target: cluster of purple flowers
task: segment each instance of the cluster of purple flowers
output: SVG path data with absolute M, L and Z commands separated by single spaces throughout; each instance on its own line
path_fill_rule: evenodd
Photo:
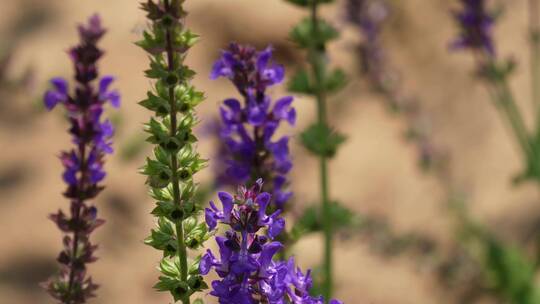
M 352 24 L 360 35 L 362 40 L 358 47 L 359 58 L 361 62 L 361 68 L 373 88 L 385 97 L 385 101 L 390 108 L 404 114 L 409 126 L 408 135 L 417 145 L 419 161 L 422 166 L 428 167 L 435 164 L 440 165 L 445 161 L 443 153 L 434 146 L 431 138 L 430 122 L 424 114 L 417 98 L 409 96 L 404 93 L 400 72 L 393 67 L 381 40 L 383 28 L 388 21 L 391 10 L 390 3 L 386 0 L 346 0 L 346 17 L 348 22 Z
M 105 154 L 112 153 L 111 140 L 113 128 L 110 122 L 102 118 L 104 104 L 110 102 L 114 107 L 118 107 L 120 102 L 119 92 L 108 89 L 114 79 L 108 75 L 100 79 L 97 90 L 92 82 L 98 78 L 97 62 L 104 53 L 96 45 L 105 32 L 98 15 L 94 15 L 89 20 L 88 25 L 79 25 L 80 44 L 70 49 L 69 54 L 74 64 L 76 84 L 73 95 L 70 95 L 67 81 L 61 78 L 52 78 L 51 83 L 53 88 L 45 93 L 44 102 L 47 109 L 51 110 L 58 104 L 63 105 L 67 112 L 67 116 L 71 126 L 69 130 L 74 147 L 67 151 L 62 152 L 60 158 L 64 168 L 63 178 L 68 187 L 63 196 L 71 200 L 70 217 L 60 210 L 50 217 L 64 234 L 64 249 L 57 259 L 61 266 L 60 274 L 46 283 L 46 287 L 51 295 L 64 303 L 84 303 L 88 297 L 92 297 L 97 287 L 86 274 L 86 264 L 96 260 L 94 253 L 97 247 L 91 244 L 89 237 L 92 231 L 103 223 L 103 219 L 98 219 L 96 207 L 87 205 L 86 201 L 95 197 L 103 188 L 99 183 L 105 178 L 103 166 Z
M 358 49 L 362 65 L 362 70 L 366 73 L 370 80 L 377 90 L 391 95 L 392 102 L 394 107 L 398 107 L 403 98 L 400 95 L 396 87 L 396 73 L 389 68 L 387 62 L 386 53 L 381 43 L 381 33 L 389 14 L 389 7 L 385 0 L 348 0 L 346 3 L 347 20 L 358 30 L 362 37 L 362 43 L 360 43 Z
M 272 52 L 271 47 L 259 52 L 251 46 L 244 46 L 232 43 L 227 50 L 223 51 L 221 58 L 215 63 L 210 78 L 226 77 L 231 81 L 242 96 L 243 103 L 235 98 L 226 99 L 221 110 L 221 120 L 220 137 L 226 153 L 224 159 L 226 166 L 219 179 L 223 184 L 236 185 L 251 182 L 261 178 L 269 182 L 266 190 L 272 193 L 274 209 L 282 209 L 292 194 L 285 189 L 288 182 L 286 177 L 292 166 L 288 146 L 289 138 L 285 136 L 273 141 L 274 134 L 283 119 L 293 126 L 296 119 L 295 109 L 291 107 L 293 98 L 289 96 L 281 98 L 273 102 L 266 92 L 268 87 L 281 83 L 284 77 L 284 67 L 271 62 Z
M 492 39 L 492 30 L 495 20 L 495 16 L 486 10 L 486 0 L 461 0 L 463 5 L 463 10 L 454 13 L 456 19 L 461 28 L 461 34 L 452 44 L 452 48 L 459 49 L 467 48 L 480 51 L 493 58 L 496 54 L 494 43 Z
M 388 11 L 389 9 L 387 3 L 383 0 L 349 0 L 346 4 L 347 19 L 352 23 L 358 26 L 362 31 L 365 36 L 367 41 L 374 42 L 378 42 L 382 28 L 382 27 L 388 16 Z
M 212 290 L 210 294 L 218 298 L 221 304 L 252 304 L 259 303 L 282 304 L 290 303 L 301 304 L 323 304 L 324 300 L 320 297 L 313 297 L 308 294 L 313 282 L 309 271 L 305 274 L 295 266 L 293 257 L 287 261 L 274 261 L 273 257 L 284 246 L 279 242 L 273 239 L 284 229 L 285 223 L 284 219 L 279 217 L 280 209 L 268 216 L 266 210 L 271 199 L 270 193 L 262 192 L 263 186 L 262 180 L 259 179 L 252 188 L 240 187 L 238 193 L 234 197 L 227 192 L 219 192 L 219 198 L 223 206 L 222 210 L 217 208 L 212 201 L 205 211 L 205 218 L 210 230 L 214 230 L 219 222 L 230 227 L 224 236 L 217 236 L 216 240 L 219 247 L 219 260 L 209 249 L 200 261 L 200 274 L 207 275 L 213 267 L 220 279 L 212 282 Z M 330 304 L 339 304 L 339 301 L 331 300 Z M 266 230 L 266 235 L 261 232 Z

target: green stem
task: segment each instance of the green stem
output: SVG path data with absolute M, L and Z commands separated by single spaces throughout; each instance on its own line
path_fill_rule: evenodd
M 333 280 L 332 261 L 333 237 L 332 220 L 329 195 L 328 168 L 328 160 L 326 156 L 321 155 L 319 160 L 320 170 L 320 183 L 322 210 L 322 216 L 324 236 L 324 247 L 323 270 L 324 279 L 323 284 L 323 295 L 327 304 L 332 296 Z M 324 85 L 325 73 L 325 61 L 324 46 L 318 45 L 312 42 L 309 52 L 309 59 L 315 79 L 318 123 L 322 125 L 327 125 L 326 98 L 326 94 Z M 311 1 L 310 10 L 313 28 L 313 36 L 315 41 L 319 34 L 317 8 L 317 1 Z
M 498 102 L 506 115 L 520 146 L 522 148 L 524 155 L 526 159 L 530 159 L 534 156 L 533 153 L 534 153 L 530 142 L 529 135 L 522 116 L 517 106 L 510 90 L 507 83 L 503 82 L 498 85 L 496 89 L 496 93 L 498 98 Z
M 529 23 L 530 45 L 531 82 L 531 87 L 533 108 L 536 112 L 536 125 L 537 131 L 540 136 L 540 29 L 539 6 L 538 0 L 529 0 Z
M 177 252 L 180 263 L 181 280 L 186 283 L 188 274 L 187 263 L 187 251 L 184 239 L 184 233 L 183 220 L 181 219 L 176 221 Z M 173 202 L 180 210 L 182 207 L 180 195 L 178 171 L 179 167 L 178 162 L 178 158 L 176 153 L 171 153 L 171 165 L 172 175 L 171 180 L 173 188 Z M 169 95 L 170 115 L 170 136 L 175 138 L 177 131 L 177 107 L 175 97 L 175 86 L 170 86 L 168 94 Z M 172 34 L 169 28 L 166 29 L 166 49 L 168 64 L 168 71 L 172 73 L 175 71 L 174 52 L 172 45 Z M 182 304 L 190 304 L 190 298 L 188 295 L 182 298 Z M 169 0 L 165 0 L 164 4 L 167 10 L 169 6 Z

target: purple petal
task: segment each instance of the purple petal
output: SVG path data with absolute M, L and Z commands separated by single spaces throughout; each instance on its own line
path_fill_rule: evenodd
M 287 116 L 287 113 L 293 101 L 293 97 L 291 96 L 286 96 L 276 101 L 273 111 L 274 115 L 278 117 L 283 118 Z
M 214 256 L 210 250 L 207 250 L 207 251 L 202 257 L 200 261 L 199 268 L 200 274 L 204 275 L 208 274 L 211 269 L 215 264 L 216 260 Z
M 63 178 L 66 183 L 70 185 L 76 185 L 78 182 L 76 175 L 77 174 L 77 170 L 71 169 L 66 169 L 63 174 Z
M 68 85 L 66 80 L 60 77 L 55 77 L 50 80 L 51 83 L 55 88 L 57 92 L 63 95 L 67 95 L 68 91 Z
M 223 59 L 219 59 L 219 60 L 215 62 L 210 75 L 210 79 L 214 80 L 220 77 L 231 77 L 232 75 L 232 71 L 230 67 L 226 65 L 226 64 Z
M 225 100 L 224 99 L 224 104 L 228 107 L 235 113 L 240 112 L 241 110 L 241 105 L 239 101 L 237 99 L 233 98 L 229 98 Z
M 44 96 L 44 104 L 48 111 L 52 110 L 62 99 L 61 97 L 57 92 L 53 91 L 46 91 L 45 95 Z
M 230 194 L 226 192 L 219 192 L 218 195 L 219 198 L 222 203 L 223 207 L 223 211 L 226 223 L 227 222 L 229 221 L 231 212 L 232 212 L 234 201 L 233 197 Z
M 102 94 L 106 94 L 111 84 L 115 79 L 113 76 L 107 75 L 109 76 L 105 76 L 102 78 L 101 79 L 99 83 L 99 93 Z
M 205 219 L 206 223 L 209 228 L 210 231 L 214 230 L 217 225 L 217 221 L 215 217 L 215 212 L 212 210 L 208 208 L 205 208 Z
M 274 239 L 277 236 L 284 230 L 285 226 L 285 220 L 282 218 L 278 218 L 273 221 L 268 230 L 268 234 L 270 238 Z
M 285 136 L 281 138 L 281 139 L 274 143 L 270 144 L 269 148 L 276 159 L 282 161 L 288 160 L 289 152 L 288 145 L 289 137 Z
M 249 108 L 248 117 L 248 121 L 251 125 L 255 126 L 259 126 L 264 123 L 265 120 L 267 115 L 265 111 L 259 107 L 258 106 L 254 106 Z
M 115 108 L 119 108 L 121 103 L 121 97 L 118 91 L 117 90 L 113 90 L 106 95 L 106 99 L 110 101 L 111 105 Z
M 265 268 L 271 263 L 272 259 L 272 258 L 277 252 L 283 248 L 283 245 L 279 242 L 275 241 L 270 243 L 263 246 L 263 250 L 260 255 L 259 260 L 260 265 L 261 263 L 261 268 Z
M 262 72 L 269 62 L 270 58 L 271 60 L 273 50 L 271 46 L 268 46 L 265 50 L 259 53 L 257 59 L 257 69 L 261 70 Z

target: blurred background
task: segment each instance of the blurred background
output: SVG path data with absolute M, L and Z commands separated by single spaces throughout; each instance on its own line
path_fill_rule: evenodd
M 436 0 L 390 1 L 390 16 L 382 34 L 388 60 L 395 69 L 402 93 L 415 100 L 413 116 L 390 110 L 383 94 L 375 91 L 362 73 L 358 48 L 361 39 L 356 28 L 345 21 L 346 7 L 342 0 L 323 9 L 323 15 L 340 29 L 342 35 L 329 49 L 332 64 L 344 68 L 350 78 L 347 87 L 329 101 L 331 122 L 349 138 L 331 164 L 331 196 L 358 215 L 359 222 L 339 233 L 335 246 L 336 297 L 347 303 L 402 304 L 441 303 L 498 303 L 478 277 L 477 265 L 464 253 L 456 239 L 455 216 L 448 203 L 458 197 L 465 205 L 469 215 L 504 241 L 529 251 L 540 230 L 539 192 L 533 183 L 512 184 L 511 180 L 522 167 L 518 151 L 490 101 L 484 87 L 474 79 L 474 62 L 469 54 L 448 52 L 448 45 L 457 32 L 449 11 L 458 6 L 458 1 Z M 51 76 L 70 77 L 72 68 L 65 51 L 77 42 L 76 25 L 95 12 L 100 13 L 108 32 L 101 45 L 107 52 L 100 65 L 102 74 L 116 74 L 123 99 L 121 109 L 107 112 L 117 126 L 114 144 L 116 152 L 107 159 L 106 189 L 95 201 L 108 223 L 94 233 L 93 238 L 100 245 L 98 262 L 90 266 L 90 273 L 102 286 L 92 303 L 170 303 L 169 295 L 152 291 L 160 253 L 142 243 L 153 225 L 153 203 L 147 195 L 143 177 L 137 171 L 149 150 L 141 130 L 150 113 L 137 104 L 149 87 L 149 81 L 142 76 L 149 62 L 144 52 L 134 45 L 147 23 L 134 0 L 18 0 L 2 0 L 0 24 L 0 268 L 0 304 L 54 303 L 37 284 L 56 271 L 55 258 L 61 247 L 60 233 L 46 215 L 69 205 L 62 195 L 61 165 L 57 158 L 59 151 L 70 145 L 61 111 L 46 114 L 41 103 L 41 97 Z M 261 48 L 269 44 L 274 45 L 277 60 L 290 72 L 303 61 L 303 55 L 288 38 L 289 29 L 303 17 L 304 12 L 280 0 L 187 1 L 188 26 L 203 37 L 188 56 L 188 63 L 198 73 L 194 84 L 209 97 L 200 108 L 201 126 L 212 121 L 222 100 L 237 94 L 226 80 L 209 81 L 209 72 L 221 49 L 231 41 L 249 43 Z M 519 64 L 511 85 L 527 117 L 531 119 L 528 72 L 527 5 L 526 0 L 500 1 L 507 8 L 494 32 L 501 54 L 514 57 Z M 292 150 L 294 165 L 291 186 L 295 194 L 294 214 L 299 214 L 318 199 L 318 173 L 315 160 L 293 139 Z M 293 251 L 303 267 L 314 267 L 320 260 L 321 236 L 311 233 L 294 246 Z M 284 130 L 294 138 L 315 118 L 315 103 L 308 98 L 296 96 L 295 104 L 299 119 L 297 127 Z M 417 121 L 429 135 L 430 146 L 421 146 L 407 139 L 411 119 Z M 212 161 L 215 142 L 203 133 L 200 146 L 201 154 Z M 441 161 L 426 167 L 418 163 L 432 154 L 440 156 Z M 198 177 L 202 184 L 212 181 L 212 170 L 207 169 Z M 273 90 L 275 97 L 287 94 L 284 85 Z

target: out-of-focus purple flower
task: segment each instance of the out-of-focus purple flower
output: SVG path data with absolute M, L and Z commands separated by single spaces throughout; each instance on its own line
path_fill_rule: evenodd
M 388 18 L 390 10 L 388 4 L 385 0 L 348 0 L 346 9 L 347 19 L 360 33 L 362 37 L 362 41 L 358 48 L 362 65 L 362 69 L 367 75 L 376 89 L 383 92 L 395 91 L 394 85 L 392 79 L 395 78 L 395 73 L 388 68 L 386 54 L 381 42 L 381 33 Z
M 57 76 L 56 78 L 51 79 L 51 83 L 54 88 L 46 92 L 44 98 L 44 104 L 48 110 L 52 110 L 58 103 L 62 103 L 67 102 L 68 98 L 68 85 L 66 80 Z
M 118 91 L 108 89 L 115 78 L 109 76 L 103 77 L 96 86 L 98 75 L 97 62 L 103 53 L 96 45 L 104 33 L 99 16 L 95 15 L 89 19 L 88 24 L 79 26 L 80 44 L 70 49 L 69 53 L 75 67 L 75 77 L 76 83 L 73 93 L 70 94 L 67 81 L 61 78 L 52 78 L 51 83 L 53 88 L 45 93 L 44 102 L 47 109 L 51 110 L 58 104 L 63 105 L 67 112 L 67 116 L 71 125 L 69 129 L 74 147 L 61 153 L 60 160 L 64 167 L 63 179 L 67 185 L 64 196 L 71 200 L 70 217 L 61 211 L 50 216 L 64 234 L 64 249 L 57 259 L 61 265 L 60 273 L 43 284 L 50 294 L 63 303 L 84 304 L 88 298 L 93 297 L 98 286 L 86 275 L 86 264 L 96 260 L 94 253 L 98 247 L 90 243 L 90 233 L 105 222 L 97 217 L 97 209 L 93 206 L 88 206 L 87 201 L 94 198 L 103 188 L 99 183 L 104 179 L 106 174 L 103 167 L 105 154 L 112 153 L 112 138 L 114 131 L 111 123 L 102 117 L 104 103 L 109 102 L 115 107 L 119 106 L 120 98 Z
M 282 249 L 284 245 L 274 239 L 285 226 L 285 220 L 279 217 L 279 210 L 271 215 L 266 215 L 266 210 L 271 198 L 269 194 L 260 190 L 264 187 L 262 181 L 258 180 L 252 188 L 240 187 L 236 196 L 221 191 L 218 196 L 222 204 L 222 209 L 217 208 L 212 201 L 209 208 L 205 209 L 206 222 L 211 231 L 216 229 L 218 222 L 231 228 L 222 236 L 215 236 L 219 249 L 219 258 L 209 249 L 201 259 L 199 266 L 200 274 L 207 275 L 213 268 L 220 278 L 212 282 L 212 290 L 210 294 L 218 298 L 220 304 L 254 304 L 258 303 L 281 304 L 287 303 L 300 304 L 324 304 L 322 297 L 313 297 L 309 294 L 312 284 L 310 270 L 305 274 L 296 267 L 293 257 L 287 261 L 273 261 L 274 255 Z M 331 304 L 340 304 L 341 302 L 332 299 Z
M 494 16 L 486 8 L 486 0 L 461 0 L 464 8 L 460 11 L 454 12 L 455 18 L 461 29 L 460 36 L 450 45 L 454 49 L 462 49 L 467 48 L 483 52 L 493 58 L 496 54 L 494 43 L 492 37 L 492 30 L 495 20 Z
M 273 139 L 277 129 L 283 120 L 293 126 L 296 119 L 296 112 L 292 105 L 293 97 L 287 96 L 273 102 L 266 92 L 267 88 L 283 81 L 284 75 L 283 67 L 272 62 L 272 49 L 269 47 L 259 53 L 255 48 L 232 43 L 227 50 L 223 51 L 221 58 L 215 63 L 211 74 L 211 78 L 225 77 L 231 80 L 243 98 L 242 102 L 234 98 L 225 99 L 220 110 L 222 124 L 219 134 L 226 156 L 219 156 L 226 165 L 224 172 L 218 172 L 220 182 L 231 185 L 236 185 L 262 178 L 269 181 L 265 190 L 273 194 L 273 209 L 282 209 L 292 193 L 286 190 L 288 173 L 292 167 L 288 146 L 288 137 L 284 136 L 276 140 Z
M 419 161 L 423 168 L 427 168 L 433 165 L 439 165 L 445 161 L 442 151 L 433 148 L 430 125 L 421 111 L 419 100 L 412 96 L 408 96 L 404 92 L 400 73 L 393 66 L 382 40 L 382 32 L 389 21 L 392 8 L 388 0 L 346 0 L 346 19 L 358 32 L 361 40 L 357 48 L 361 71 L 365 74 L 370 86 L 384 97 L 383 101 L 387 104 L 388 108 L 403 114 L 409 127 L 406 137 L 416 143 L 419 156 Z

